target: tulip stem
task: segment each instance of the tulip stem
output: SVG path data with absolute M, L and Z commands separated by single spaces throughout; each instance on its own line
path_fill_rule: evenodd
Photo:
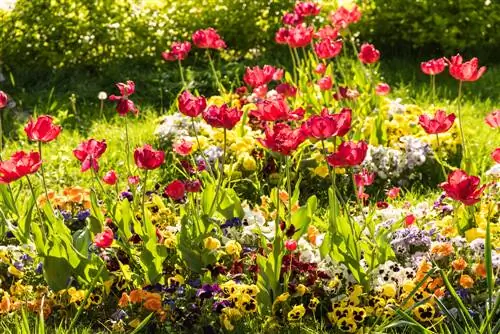
M 142 190 L 143 195 L 142 200 L 142 211 L 143 219 L 142 221 L 144 225 L 146 221 L 146 215 L 145 204 L 147 187 L 148 175 L 148 171 L 146 168 L 145 173 L 143 187 L 143 192 Z
M 179 72 L 180 74 L 183 86 L 183 90 L 184 88 L 185 90 L 186 84 L 185 80 L 182 66 L 181 61 L 182 60 L 178 59 Z
M 218 89 L 220 93 L 224 93 L 225 91 L 224 87 L 222 85 L 219 80 L 218 75 L 215 68 L 209 49 L 207 49 L 206 53 L 208 57 L 210 66 L 214 76 L 216 83 Z
M 40 159 L 42 161 L 41 168 L 42 181 L 46 198 L 46 199 L 48 203 L 52 210 L 52 206 L 48 195 L 48 190 L 47 188 L 45 175 L 44 166 L 42 155 L 42 142 L 40 141 L 39 140 L 38 144 Z
M 461 113 L 461 109 L 462 89 L 462 82 L 460 79 L 459 83 L 458 94 L 458 109 L 459 127 L 461 136 L 462 146 L 462 159 L 466 159 L 467 157 L 467 153 L 465 140 L 462 123 L 463 121 Z
M 223 145 L 223 150 L 222 159 L 220 167 L 219 177 L 215 194 L 214 200 L 211 205 L 209 212 L 210 215 L 214 207 L 215 203 L 219 204 L 218 196 L 221 188 L 224 175 L 224 169 L 226 154 L 227 134 L 227 130 L 228 129 L 224 128 Z
M 327 165 L 328 170 L 332 185 L 333 189 L 333 196 L 337 197 L 336 196 L 336 182 L 335 167 L 328 164 L 327 157 L 328 156 L 327 151 L 325 147 L 324 140 L 321 140 L 322 147 L 324 158 L 325 156 L 325 161 Z M 336 227 L 336 218 L 335 208 L 332 208 L 334 213 L 332 218 L 333 226 L 331 226 L 330 231 L 334 231 Z M 336 206 L 336 201 L 334 201 L 334 206 Z M 334 146 L 335 144 L 335 137 L 334 139 Z
M 191 118 L 192 126 L 195 136 L 197 144 L 197 149 L 200 153 L 208 170 L 210 175 L 214 178 L 215 178 L 214 171 L 213 173 L 212 167 L 206 157 L 201 147 L 197 131 L 195 124 L 194 118 L 192 116 Z
M 293 79 L 296 84 L 297 82 L 297 64 L 291 47 L 289 45 L 289 50 L 291 57 L 293 65 L 293 71 L 292 69 Z
M 435 75 L 431 75 L 430 77 L 431 83 L 432 93 L 431 102 L 432 100 L 432 105 L 436 104 L 435 103 Z
M 133 174 L 131 174 L 130 161 L 130 143 L 129 138 L 128 123 L 128 119 L 125 115 L 125 125 L 126 143 L 126 164 L 129 177 L 130 176 Z
M 439 135 L 436 133 L 437 148 L 435 153 L 442 170 L 445 180 L 447 179 L 447 175 L 444 166 L 439 157 L 440 147 Z
M 291 184 L 290 165 L 290 157 L 286 156 L 285 155 L 286 173 L 287 184 L 288 200 L 288 215 L 289 225 L 287 226 L 291 226 L 292 222 L 292 197 Z
M 43 218 L 42 217 L 42 213 L 38 204 L 35 191 L 34 192 L 34 188 L 28 175 L 26 175 L 26 178 L 31 192 L 38 215 L 41 226 L 42 232 L 44 236 L 44 239 L 46 239 L 46 235 Z

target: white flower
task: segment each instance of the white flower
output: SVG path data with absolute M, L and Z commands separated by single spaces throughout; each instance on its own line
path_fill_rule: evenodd
M 103 91 L 101 91 L 100 93 L 99 91 L 98 98 L 100 100 L 106 100 L 107 98 L 107 93 Z

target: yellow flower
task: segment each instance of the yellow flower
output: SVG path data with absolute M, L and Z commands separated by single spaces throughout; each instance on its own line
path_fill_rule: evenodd
M 363 289 L 361 285 L 355 285 L 352 289 L 352 291 L 349 296 L 349 299 L 350 305 L 355 306 L 360 304 L 360 301 L 359 296 L 363 293 Z
M 382 297 L 389 298 L 393 298 L 396 296 L 396 292 L 397 292 L 395 284 L 389 283 L 385 284 L 380 287 L 380 294 Z
M 85 290 L 77 290 L 73 287 L 72 287 L 68 289 L 67 292 L 70 296 L 70 301 L 68 302 L 73 303 L 79 305 L 81 301 L 83 301 L 84 298 L 86 293 Z
M 226 102 L 222 96 L 212 96 L 208 99 L 207 104 L 207 106 L 213 105 L 220 106 Z
M 246 285 L 243 289 L 244 292 L 249 295 L 253 297 L 254 297 L 259 293 L 260 289 L 254 284 L 250 285 Z
M 312 172 L 316 175 L 323 178 L 327 177 L 329 174 L 328 167 L 325 165 L 320 165 L 313 169 Z
M 24 273 L 16 268 L 15 266 L 11 265 L 8 268 L 8 273 L 18 278 L 22 278 L 24 275 Z
M 296 286 L 294 296 L 295 297 L 303 296 L 308 290 L 306 286 L 302 284 L 300 284 Z
M 242 250 L 242 246 L 236 241 L 234 240 L 230 240 L 225 246 L 225 250 L 228 255 L 232 255 L 237 258 L 238 258 Z
M 243 295 L 239 295 L 238 301 L 236 303 L 237 308 L 242 311 L 245 313 L 251 313 L 256 311 L 257 309 L 257 304 L 256 300 L 249 295 L 247 294 L 241 294 Z
M 140 324 L 141 323 L 140 319 L 137 318 L 135 319 L 130 322 L 129 321 L 129 326 L 133 328 L 137 328 Z
M 245 155 L 242 161 L 243 168 L 248 171 L 255 171 L 257 168 L 257 164 L 255 160 L 252 156 L 248 155 Z
M 299 305 L 295 305 L 290 312 L 289 312 L 287 317 L 290 322 L 291 320 L 291 322 L 300 320 L 304 315 L 306 311 L 304 306 L 301 304 Z
M 319 303 L 319 302 L 318 298 L 314 297 L 310 299 L 308 306 L 309 309 L 314 310 L 316 309 Z
M 354 319 L 345 317 L 338 319 L 337 323 L 336 323 L 338 328 L 342 331 L 348 333 L 355 333 L 357 329 L 357 325 Z
M 219 240 L 215 238 L 211 237 L 208 237 L 204 239 L 204 247 L 209 250 L 213 250 L 211 251 L 218 249 L 221 245 Z
M 231 280 L 220 285 L 221 290 L 227 295 L 229 295 L 234 294 L 237 290 L 238 292 L 239 288 L 237 284 L 233 281 Z
M 478 228 L 472 228 L 466 231 L 465 232 L 465 237 L 466 239 L 469 243 L 474 240 L 480 238 L 485 238 L 486 234 L 485 230 Z
M 276 298 L 276 302 L 283 302 L 287 301 L 290 296 L 291 295 L 287 292 L 284 293 L 280 295 Z
M 414 315 L 416 316 L 419 321 L 425 322 L 429 321 L 433 319 L 435 314 L 435 310 L 431 303 L 425 303 L 424 304 L 417 306 L 413 311 Z
M 365 309 L 360 307 L 352 307 L 350 311 L 350 317 L 355 320 L 355 322 L 359 323 L 363 321 L 367 315 L 367 313 Z

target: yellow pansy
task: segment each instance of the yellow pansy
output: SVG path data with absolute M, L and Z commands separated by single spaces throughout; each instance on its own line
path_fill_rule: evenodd
M 235 257 L 239 257 L 240 254 L 242 250 L 242 246 L 236 241 L 235 240 L 231 240 L 225 244 L 225 250 L 228 255 L 232 255 Z
M 204 245 L 205 249 L 211 250 L 215 250 L 219 248 L 221 245 L 220 241 L 217 239 L 212 237 L 208 237 L 204 239 Z
M 329 175 L 329 171 L 327 166 L 325 165 L 320 165 L 313 169 L 312 171 L 314 174 L 323 178 L 327 177 Z
M 287 317 L 290 322 L 291 320 L 291 322 L 300 320 L 304 315 L 306 311 L 304 306 L 301 304 L 299 305 L 295 305 L 292 309 L 288 314 Z

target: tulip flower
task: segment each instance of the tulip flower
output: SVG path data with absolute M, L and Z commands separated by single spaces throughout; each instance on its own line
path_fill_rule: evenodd
M 311 117 L 302 124 L 303 133 L 309 137 L 322 140 L 327 139 L 333 136 L 344 136 L 350 129 L 352 117 L 351 110 L 347 108 L 343 108 L 339 114 L 328 114 L 328 111 L 325 107 L 321 115 L 315 115 Z
M 198 192 L 202 189 L 201 188 L 202 185 L 200 180 L 193 180 L 191 181 L 189 180 L 184 183 L 186 192 Z
M 451 76 L 460 81 L 470 81 L 468 82 L 476 81 L 483 75 L 486 70 L 485 66 L 478 68 L 479 60 L 475 57 L 470 60 L 464 63 L 462 58 L 459 53 L 455 56 L 451 56 L 451 61 L 447 59 L 449 66 L 449 72 Z
M 356 143 L 347 141 L 340 144 L 337 151 L 328 156 L 327 159 L 328 164 L 334 167 L 351 167 L 360 165 L 364 160 L 366 156 L 368 145 L 363 141 Z
M 149 170 L 153 170 L 159 168 L 164 161 L 165 157 L 165 152 L 161 151 L 154 150 L 151 146 L 147 144 L 140 148 L 136 148 L 134 152 L 134 159 L 137 166 L 141 169 Z
M 204 111 L 206 107 L 206 99 L 202 96 L 196 97 L 188 91 L 183 91 L 178 98 L 178 107 L 180 112 L 187 116 L 192 117 L 196 117 Z
M 492 153 L 491 156 L 496 163 L 500 163 L 500 148 L 496 148 Z
M 35 120 L 31 118 L 25 127 L 24 130 L 26 133 L 29 140 L 34 141 L 45 142 L 43 143 L 49 142 L 57 138 L 61 131 L 61 127 L 57 125 L 53 124 L 53 117 L 44 115 L 39 117 Z
M 106 248 L 110 247 L 114 239 L 114 234 L 112 230 L 108 227 L 106 227 L 102 233 L 97 233 L 94 238 L 94 243 L 96 247 L 101 248 Z
M 339 35 L 339 30 L 329 25 L 326 25 L 318 30 L 318 31 L 314 33 L 314 37 L 319 39 L 326 40 L 328 39 L 332 41 L 336 40 Z
M 115 170 L 110 170 L 102 177 L 103 182 L 109 185 L 114 185 L 116 184 L 118 180 L 118 176 Z
M 480 197 L 486 187 L 486 184 L 478 188 L 480 183 L 480 179 L 476 176 L 469 176 L 464 170 L 457 169 L 449 174 L 447 181 L 440 184 L 440 187 L 445 191 L 447 196 L 466 205 L 472 205 L 480 201 Z
M 420 115 L 419 118 L 419 123 L 426 132 L 428 134 L 437 134 L 447 132 L 452 126 L 456 117 L 453 113 L 448 115 L 442 110 L 437 110 L 433 118 L 426 114 Z
M 36 173 L 42 164 L 39 153 L 37 152 L 31 152 L 27 153 L 23 151 L 20 151 L 15 153 L 11 156 L 9 160 L 0 161 L 0 184 L 6 184 L 10 183 L 30 174 Z
M 298 15 L 303 17 L 316 16 L 320 13 L 321 8 L 316 3 L 309 1 L 305 1 L 307 2 L 297 2 L 294 9 L 294 12 Z
M 500 127 L 500 110 L 495 110 L 486 116 L 485 120 L 486 124 L 490 126 L 491 128 L 495 129 Z
M 288 29 L 286 28 L 281 27 L 276 33 L 275 35 L 275 39 L 276 43 L 281 44 L 288 44 L 288 40 L 290 33 Z
M 289 29 L 289 35 L 287 40 L 290 47 L 295 48 L 304 47 L 310 44 L 313 35 L 314 29 L 313 27 L 308 27 L 304 24 L 301 24 Z
M 362 63 L 366 64 L 370 64 L 375 63 L 379 60 L 380 56 L 380 52 L 371 44 L 366 43 L 361 46 L 361 48 L 358 57 Z
M 2 109 L 6 107 L 8 103 L 8 97 L 6 93 L 0 90 L 0 109 Z
M 445 58 L 440 58 L 436 59 L 432 59 L 428 61 L 424 62 L 421 62 L 420 66 L 423 73 L 427 74 L 428 75 L 435 75 L 439 74 L 444 71 L 445 68 L 447 64 L 446 63 Z
M 295 97 L 297 92 L 297 88 L 290 84 L 286 83 L 282 83 L 278 85 L 277 85 L 275 89 L 283 98 L 294 97 Z
M 186 156 L 190 154 L 192 150 L 193 146 L 193 143 L 189 142 L 183 138 L 178 141 L 174 142 L 172 146 L 174 152 L 182 156 Z
M 265 131 L 265 139 L 257 139 L 261 144 L 268 149 L 286 156 L 290 155 L 292 151 L 296 150 L 297 148 L 306 138 L 301 128 L 293 129 L 286 123 L 278 123 L 273 126 L 273 128 L 266 126 Z
M 187 41 L 183 42 L 176 42 L 172 43 L 170 51 L 168 51 L 162 52 L 162 56 L 164 60 L 169 61 L 171 61 L 184 60 L 187 56 L 191 49 L 191 43 Z
M 326 66 L 324 63 L 320 63 L 315 67 L 314 72 L 318 74 L 324 74 L 325 72 L 327 67 Z
M 405 227 L 408 227 L 414 224 L 416 220 L 416 219 L 415 215 L 411 214 L 410 214 L 405 217 Z
M 364 187 L 367 186 L 371 185 L 374 181 L 375 177 L 375 173 L 373 172 L 369 172 L 364 168 L 363 168 L 360 173 L 358 173 L 354 174 L 354 182 L 356 187 L 358 188 L 357 197 L 361 199 L 367 199 L 369 195 L 364 193 Z
M 318 81 L 318 85 L 321 91 L 326 91 L 331 89 L 333 85 L 333 84 L 332 80 L 330 76 L 325 76 L 327 77 L 320 78 Z
M 292 239 L 290 240 L 286 240 L 285 243 L 285 247 L 288 251 L 292 252 L 296 250 L 297 248 L 297 241 Z
M 376 95 L 380 96 L 384 96 L 389 94 L 391 90 L 391 88 L 388 84 L 384 83 L 380 83 L 376 86 L 375 91 Z
M 106 150 L 107 146 L 105 140 L 99 141 L 94 139 L 90 139 L 79 144 L 73 152 L 74 156 L 82 163 L 81 171 L 84 172 L 91 168 L 96 172 L 99 170 L 98 160 Z
M 229 130 L 231 130 L 241 119 L 243 112 L 236 108 L 229 108 L 227 104 L 223 104 L 222 106 L 211 105 L 204 111 L 202 115 L 204 119 L 207 123 L 213 127 L 218 128 L 223 128 Z
M 216 50 L 227 48 L 225 43 L 215 29 L 211 28 L 205 29 L 197 30 L 192 36 L 193 43 L 199 48 L 212 49 L 218 49 Z
M 128 98 L 135 92 L 135 83 L 129 80 L 125 83 L 120 83 L 116 84 L 116 85 L 120 92 L 121 96 L 112 95 L 108 97 L 110 101 L 117 101 L 117 110 L 120 116 L 124 116 L 131 112 L 137 115 L 138 111 L 133 101 Z
M 282 79 L 283 73 L 283 69 L 278 69 L 272 66 L 268 65 L 264 65 L 263 68 L 256 66 L 252 68 L 247 67 L 245 73 L 243 77 L 244 82 L 248 85 L 254 88 L 265 85 L 274 80 L 277 81 Z
M 386 192 L 387 197 L 391 199 L 394 199 L 398 197 L 401 189 L 398 187 L 394 187 L 390 189 Z
M 302 110 L 291 111 L 287 103 L 283 98 L 278 97 L 276 98 L 263 100 L 256 103 L 257 109 L 251 110 L 251 115 L 257 118 L 261 121 L 271 121 L 273 122 L 281 120 L 285 121 L 290 120 L 297 120 L 302 118 L 303 116 Z
M 186 190 L 183 182 L 179 180 L 173 180 L 165 189 L 165 195 L 171 198 L 176 201 L 182 200 L 184 198 Z
M 314 50 L 319 59 L 329 59 L 335 57 L 341 52 L 342 48 L 342 41 L 338 40 L 337 41 L 327 38 L 329 39 L 323 39 L 319 42 L 314 45 Z
M 342 6 L 338 8 L 336 12 L 333 13 L 330 17 L 332 24 L 336 27 L 344 29 L 348 28 L 351 23 L 355 23 L 359 21 L 361 17 L 361 13 L 358 6 L 354 4 L 354 7 L 350 10 L 349 10 Z
M 290 13 L 285 13 L 283 16 L 282 21 L 284 25 L 296 26 L 304 22 L 304 17 L 294 12 Z

